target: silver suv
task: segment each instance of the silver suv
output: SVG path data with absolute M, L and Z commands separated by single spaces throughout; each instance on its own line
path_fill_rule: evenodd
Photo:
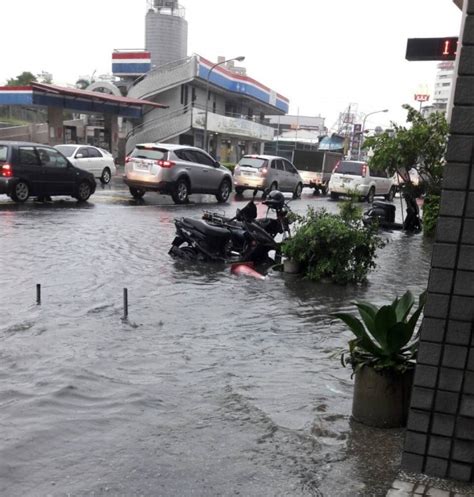
M 181 145 L 159 143 L 138 144 L 126 159 L 124 177 L 124 181 L 129 187 L 131 195 L 135 198 L 142 198 L 147 191 L 154 191 L 171 195 L 175 203 L 180 204 L 187 203 L 189 195 L 195 193 L 214 194 L 220 203 L 226 202 L 232 191 L 232 176 L 229 170 L 222 166 L 204 151 L 199 148 Z
M 294 198 L 300 198 L 304 182 L 296 168 L 286 159 L 278 156 L 262 155 L 245 155 L 239 161 L 234 170 L 234 180 L 235 190 L 237 194 L 241 194 L 245 189 L 274 190 L 279 190 L 283 192 L 292 192 Z
M 395 195 L 396 189 L 393 179 L 387 175 L 386 171 L 371 170 L 367 164 L 363 161 L 343 160 L 338 163 L 334 169 L 329 182 L 329 187 L 331 198 L 336 199 L 341 195 L 347 195 L 353 193 L 359 196 L 360 200 L 366 200 L 372 204 L 375 196 L 384 196 L 388 201 L 392 201 Z

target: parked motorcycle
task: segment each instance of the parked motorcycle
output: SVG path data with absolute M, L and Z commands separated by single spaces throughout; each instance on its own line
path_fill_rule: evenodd
M 419 208 L 415 198 L 410 195 L 405 196 L 406 208 L 406 216 L 404 222 L 402 223 L 395 222 L 396 207 L 392 203 L 381 201 L 374 201 L 371 208 L 363 214 L 363 221 L 366 226 L 376 223 L 379 228 L 385 230 L 402 230 L 413 233 L 421 232 L 422 228 L 422 221 L 421 221 Z
M 278 259 L 280 252 L 280 243 L 274 239 L 280 234 L 285 238 L 290 235 L 290 222 L 288 218 L 289 208 L 282 193 L 278 191 L 271 191 L 262 203 L 267 206 L 267 215 L 261 219 L 257 219 L 257 209 L 255 203 L 255 191 L 253 197 L 243 209 L 237 209 L 236 214 L 232 219 L 217 213 L 205 212 L 202 220 L 187 218 L 175 219 L 176 234 L 169 252 L 171 256 L 183 259 L 233 263 L 242 261 L 259 263 L 271 261 L 268 252 L 275 251 L 275 258 Z M 276 212 L 276 218 L 268 218 L 269 211 Z

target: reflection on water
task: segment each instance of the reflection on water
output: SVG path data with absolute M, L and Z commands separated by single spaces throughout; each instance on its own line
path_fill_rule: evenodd
M 352 395 L 350 372 L 340 366 L 337 351 L 345 346 L 349 332 L 329 318 L 331 312 L 350 309 L 352 300 L 366 299 L 379 304 L 409 289 L 418 294 L 426 285 L 431 246 L 420 237 L 391 233 L 367 285 L 342 287 L 326 283 L 314 284 L 295 276 L 271 271 L 264 281 L 234 277 L 225 265 L 196 265 L 173 261 L 167 254 L 174 232 L 173 217 L 195 215 L 216 205 L 207 202 L 189 206 L 132 205 L 92 202 L 82 206 L 67 201 L 39 206 L 0 207 L 2 268 L 0 341 L 0 422 L 3 428 L 0 455 L 0 494 L 5 496 L 190 495 L 328 496 L 365 495 L 368 487 L 376 494 L 389 486 L 397 462 L 400 434 L 380 433 L 373 448 L 379 456 L 395 462 L 374 478 L 372 450 L 362 451 L 363 441 L 375 435 L 349 423 Z M 302 213 L 308 201 L 337 210 L 336 203 L 309 196 L 292 204 L 293 209 Z M 122 288 L 129 288 L 129 322 L 122 322 Z M 35 283 L 42 283 L 42 306 L 35 306 Z M 223 207 L 231 215 L 245 200 Z

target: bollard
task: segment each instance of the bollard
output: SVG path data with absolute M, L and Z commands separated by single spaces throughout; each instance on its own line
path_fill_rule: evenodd
M 128 318 L 128 290 L 129 289 L 125 288 L 123 290 L 123 297 L 124 313 L 123 318 L 124 320 Z
M 41 305 L 41 284 L 36 284 L 36 303 L 37 305 Z

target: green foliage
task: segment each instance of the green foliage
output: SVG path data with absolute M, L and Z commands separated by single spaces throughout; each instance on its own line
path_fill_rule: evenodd
M 235 163 L 221 162 L 220 163 L 220 164 L 228 169 L 233 174 L 236 165 Z
M 364 227 L 359 219 L 344 219 L 341 215 L 331 214 L 323 209 L 318 211 L 309 206 L 305 216 L 299 218 L 297 228 L 292 237 L 284 241 L 282 245 L 282 254 L 300 263 L 303 273 L 307 278 L 317 281 L 323 278 L 328 278 L 337 283 L 343 284 L 364 282 L 370 269 L 375 267 L 376 250 L 384 245 L 374 227 Z M 348 217 L 354 217 L 351 209 L 346 210 L 352 214 Z
M 26 86 L 30 85 L 31 82 L 35 82 L 37 81 L 37 77 L 32 73 L 28 71 L 25 71 L 19 75 L 15 78 L 11 78 L 7 80 L 7 85 L 12 86 Z
M 373 169 L 388 169 L 391 175 L 397 173 L 405 179 L 407 188 L 413 188 L 408 172 L 411 168 L 415 168 L 426 183 L 426 188 L 428 192 L 436 193 L 440 192 L 449 127 L 443 113 L 433 113 L 426 117 L 409 105 L 402 105 L 407 111 L 407 122 L 412 125 L 408 128 L 392 123 L 393 129 L 372 137 L 367 138 L 364 142 L 363 148 L 371 148 L 374 154 L 369 163 Z
M 424 200 L 423 207 L 423 230 L 425 235 L 430 236 L 434 236 L 435 233 L 440 206 L 440 196 L 435 194 L 431 194 L 426 196 Z
M 344 221 L 349 222 L 357 222 L 361 220 L 362 216 L 362 209 L 359 205 L 355 205 L 358 200 L 359 196 L 356 192 L 349 192 L 347 199 L 339 203 L 339 209 L 340 215 Z
M 379 308 L 367 302 L 354 302 L 358 309 L 361 319 L 349 313 L 336 313 L 332 315 L 343 321 L 357 337 L 349 341 L 348 357 L 343 353 L 341 359 L 344 366 L 350 364 L 354 372 L 365 366 L 369 366 L 379 371 L 401 373 L 413 367 L 417 351 L 419 336 L 414 331 L 424 306 L 426 297 L 426 291 L 420 295 L 417 308 L 410 317 L 415 300 L 411 292 L 407 291 L 401 298 L 396 297 L 390 305 L 384 305 Z

